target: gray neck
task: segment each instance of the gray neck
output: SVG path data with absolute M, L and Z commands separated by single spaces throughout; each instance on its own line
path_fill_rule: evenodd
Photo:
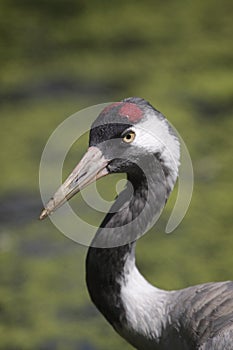
M 132 174 L 128 174 L 128 179 L 133 186 L 133 195 L 132 188 L 129 184 L 124 191 L 120 194 L 110 211 L 103 221 L 89 249 L 86 262 L 86 280 L 90 296 L 95 305 L 113 326 L 119 331 L 123 325 L 127 322 L 126 310 L 121 295 L 122 286 L 126 281 L 131 273 L 134 273 L 135 261 L 135 242 L 138 237 L 147 230 L 149 224 L 155 217 L 159 215 L 165 204 L 167 197 L 166 179 L 163 170 L 159 161 L 154 159 L 149 161 L 148 159 L 146 163 L 148 176 L 146 178 L 142 173 Z M 141 164 L 142 169 L 145 164 Z

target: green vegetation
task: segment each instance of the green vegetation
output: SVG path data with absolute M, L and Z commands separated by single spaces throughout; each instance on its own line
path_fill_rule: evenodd
M 195 176 L 195 185 L 192 201 L 187 215 L 175 233 L 167 236 L 163 233 L 172 199 L 157 226 L 138 242 L 138 262 L 141 270 L 151 282 L 162 288 L 174 289 L 205 281 L 232 279 L 233 254 L 232 219 L 232 172 L 233 82 L 231 74 L 233 62 L 232 51 L 232 17 L 233 3 L 227 0 L 220 1 L 134 1 L 34 0 L 2 0 L 0 4 L 0 70 L 1 88 L 0 95 L 1 183 L 0 230 L 0 350 L 75 350 L 106 350 L 131 349 L 111 328 L 91 304 L 86 290 L 84 268 L 86 249 L 69 240 L 59 233 L 49 220 L 38 222 L 37 217 L 41 207 L 38 185 L 38 170 L 41 153 L 48 138 L 58 124 L 71 114 L 85 107 L 98 103 L 113 101 L 132 95 L 144 97 L 165 114 L 182 136 L 192 156 Z M 115 195 L 114 179 L 108 181 L 104 179 L 98 186 L 100 193 L 107 198 L 104 190 L 107 182 L 113 199 Z M 72 150 L 65 173 L 76 164 L 76 154 Z M 84 139 L 77 153 L 77 159 L 85 149 Z M 98 226 L 100 218 L 97 214 L 94 218 Z

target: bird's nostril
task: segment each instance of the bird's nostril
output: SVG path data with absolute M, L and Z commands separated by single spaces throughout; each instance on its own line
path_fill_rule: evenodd
M 78 183 L 87 173 L 88 172 L 85 172 L 83 173 L 77 177 L 74 181 L 74 183 Z

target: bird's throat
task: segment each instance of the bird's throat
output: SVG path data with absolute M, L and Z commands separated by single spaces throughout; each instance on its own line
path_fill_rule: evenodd
M 88 252 L 86 262 L 86 280 L 89 293 L 92 300 L 96 306 L 106 318 L 118 331 L 126 321 L 126 313 L 121 296 L 122 283 L 127 280 L 129 274 L 134 270 L 135 264 L 135 245 L 136 239 L 142 235 L 148 228 L 148 224 L 153 220 L 156 215 L 158 216 L 163 208 L 166 201 L 166 182 L 160 164 L 154 163 L 155 169 L 150 169 L 149 176 L 146 177 L 143 175 L 139 178 L 129 174 L 128 178 L 133 186 L 133 194 L 129 187 L 121 193 L 99 228 Z

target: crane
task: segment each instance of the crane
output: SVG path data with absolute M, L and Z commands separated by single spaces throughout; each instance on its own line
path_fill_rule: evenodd
M 179 140 L 166 118 L 147 101 L 138 97 L 130 97 L 105 107 L 91 126 L 88 151 L 67 179 L 47 204 L 41 214 L 40 219 L 44 219 L 83 188 L 97 179 L 112 173 L 126 173 L 128 181 L 126 187 L 119 195 L 101 224 L 88 250 L 86 261 L 86 283 L 92 301 L 116 331 L 134 347 L 139 350 L 233 350 L 233 285 L 231 281 L 201 284 L 180 290 L 166 291 L 151 285 L 140 273 L 135 263 L 135 248 L 138 237 L 148 229 L 148 225 L 162 210 L 175 184 L 178 174 L 180 152 Z

